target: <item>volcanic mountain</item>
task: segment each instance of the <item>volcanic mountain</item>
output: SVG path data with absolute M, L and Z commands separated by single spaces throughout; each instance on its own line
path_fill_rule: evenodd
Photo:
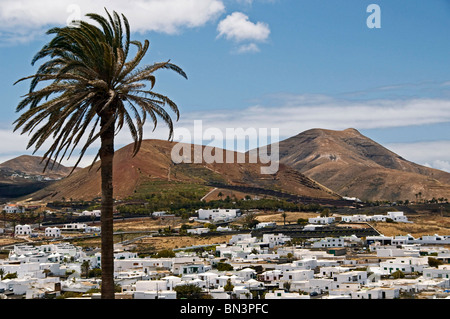
M 364 200 L 406 200 L 450 198 L 450 173 L 419 165 L 405 159 L 365 136 L 355 129 L 348 129 L 341 131 L 337 131 L 321 129 L 312 129 L 282 141 L 278 143 L 280 162 L 294 168 L 310 178 L 331 189 L 342 196 L 355 197 Z
M 72 169 L 61 165 L 54 165 L 52 169 L 47 169 L 44 173 L 45 162 L 42 162 L 42 157 L 23 155 L 7 161 L 0 164 L 0 199 L 9 199 L 25 195 L 34 192 L 47 186 L 54 182 L 54 181 L 65 177 L 69 175 Z M 49 164 L 52 165 L 53 161 Z
M 242 163 L 237 163 L 237 157 L 238 153 L 209 147 L 201 146 L 202 154 L 206 150 L 213 155 L 222 152 L 224 160 L 227 154 L 236 159 L 233 163 L 207 163 L 203 160 L 198 163 L 173 163 L 171 153 L 176 143 L 162 140 L 143 140 L 139 153 L 132 157 L 133 145 L 128 145 L 115 152 L 113 177 L 114 195 L 116 199 L 132 198 L 137 195 L 145 195 L 146 190 L 158 188 L 159 191 L 165 192 L 174 187 L 202 186 L 202 197 L 215 187 L 234 188 L 238 191 L 245 192 L 250 190 L 267 194 L 271 192 L 297 195 L 313 198 L 330 199 L 335 200 L 340 198 L 337 194 L 288 166 L 281 164 L 278 171 L 272 175 L 261 174 L 261 167 L 269 164 L 251 163 L 248 158 Z M 28 196 L 35 200 L 54 201 L 63 198 L 90 200 L 101 196 L 101 181 L 98 161 L 93 166 L 84 168 L 63 179 L 56 182 L 41 190 Z M 183 144 L 194 154 L 195 145 Z

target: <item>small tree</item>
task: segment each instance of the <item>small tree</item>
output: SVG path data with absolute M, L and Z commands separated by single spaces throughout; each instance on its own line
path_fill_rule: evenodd
M 9 273 L 4 276 L 3 279 L 13 279 L 17 278 L 17 272 L 13 273 Z
M 282 216 L 284 225 L 286 225 L 286 221 L 287 215 L 284 211 L 281 215 Z
M 325 208 L 320 214 L 320 217 L 329 217 L 330 213 L 330 209 L 329 208 Z
M 217 270 L 220 271 L 232 271 L 234 269 L 231 265 L 227 263 L 219 262 L 217 265 Z
M 226 285 L 224 287 L 224 291 L 228 292 L 232 292 L 234 288 L 234 286 L 231 282 L 231 281 L 230 277 L 227 281 Z
M 166 249 L 159 251 L 155 257 L 158 258 L 170 258 L 175 257 L 175 253 L 172 250 Z
M 254 213 L 250 212 L 245 215 L 243 220 L 244 222 L 243 226 L 246 228 L 251 229 L 255 227 L 259 222 L 256 218 L 256 216 Z
M 185 284 L 183 285 L 179 285 L 175 287 L 174 288 L 177 294 L 177 299 L 199 299 L 202 289 L 199 287 L 195 285 L 191 284 Z
M 432 257 L 428 257 L 428 263 L 430 267 L 433 267 L 438 268 L 438 266 L 443 264 L 444 263 L 440 260 Z
M 83 275 L 84 273 L 85 278 L 88 278 L 89 275 L 90 261 L 87 260 L 83 262 L 81 266 L 81 271 Z
M 400 270 L 399 270 L 395 271 L 395 272 L 390 275 L 392 275 L 394 279 L 398 279 L 403 278 L 405 277 L 404 273 Z

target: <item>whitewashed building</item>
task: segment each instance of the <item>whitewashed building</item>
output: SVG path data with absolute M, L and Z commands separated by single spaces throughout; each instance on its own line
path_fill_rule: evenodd
M 100 217 L 101 215 L 101 210 L 96 210 L 88 211 L 86 210 L 81 213 L 80 212 L 80 216 L 96 217 Z
M 316 216 L 318 217 L 313 217 L 308 219 L 308 222 L 311 224 L 330 224 L 335 222 L 335 217 L 324 217 Z
M 428 257 L 399 257 L 397 258 L 391 259 L 384 261 L 380 262 L 380 267 L 382 274 L 387 274 L 385 275 L 391 274 L 397 271 L 400 271 L 406 274 L 414 272 L 422 272 L 424 268 L 428 266 Z
M 3 209 L 6 213 L 21 213 L 25 212 L 25 208 L 22 206 L 21 206 L 14 204 L 8 204 L 4 206 Z
M 15 228 L 15 235 L 31 235 L 32 231 L 32 229 L 30 225 L 26 225 L 26 224 L 24 225 L 16 225 Z
M 199 209 L 198 212 L 198 218 L 201 220 L 227 220 L 235 218 L 241 216 L 241 210 L 239 209 Z
M 387 212 L 387 214 L 388 218 L 389 218 L 396 222 L 408 222 L 408 220 L 406 216 L 405 216 L 403 212 Z
M 424 268 L 423 271 L 423 275 L 426 279 L 439 278 L 450 278 L 450 265 L 439 265 L 438 268 L 430 267 Z
M 63 230 L 68 231 L 84 231 L 86 229 L 87 225 L 88 224 L 80 223 L 71 223 L 67 224 L 64 224 L 63 226 Z
M 286 292 L 283 290 L 276 290 L 273 292 L 269 292 L 265 294 L 265 299 L 310 299 L 310 296 L 297 293 Z
M 274 222 L 261 222 L 256 225 L 256 229 L 268 228 L 272 227 L 276 227 L 277 224 Z
M 46 228 L 45 229 L 45 236 L 48 237 L 52 237 L 56 238 L 61 237 L 61 229 L 57 227 L 48 227 Z
M 314 242 L 312 246 L 312 248 L 329 248 L 334 247 L 332 248 L 340 247 L 344 247 L 345 245 L 345 240 L 342 238 L 331 237 L 328 237 L 324 238 Z
M 197 228 L 187 229 L 187 233 L 190 234 L 194 234 L 198 235 L 210 232 L 210 229 L 206 227 L 200 227 L 202 228 Z

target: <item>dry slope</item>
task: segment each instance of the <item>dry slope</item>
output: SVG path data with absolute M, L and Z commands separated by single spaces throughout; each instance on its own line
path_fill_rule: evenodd
M 343 196 L 357 197 L 366 200 L 416 200 L 416 194 L 421 194 L 422 199 L 443 198 L 450 198 L 450 173 L 418 165 L 403 158 L 363 135 L 353 128 L 339 131 L 320 129 L 311 129 L 295 136 L 279 142 L 280 162 L 292 167 Z
M 139 192 L 144 184 L 154 181 L 167 181 L 181 183 L 203 185 L 211 185 L 211 183 L 248 187 L 255 187 L 285 192 L 286 193 L 317 198 L 334 199 L 340 198 L 336 194 L 292 168 L 281 164 L 277 173 L 270 175 L 261 174 L 261 166 L 268 164 L 251 163 L 247 160 L 242 163 L 203 163 L 192 164 L 184 163 L 176 164 L 172 161 L 171 152 L 175 143 L 161 140 L 144 140 L 140 152 L 132 158 L 132 144 L 126 146 L 116 151 L 114 161 L 114 193 L 116 199 L 123 199 Z M 85 168 L 29 196 L 34 199 L 50 200 L 57 200 L 63 197 L 68 198 L 89 200 L 101 196 L 99 165 L 98 161 L 91 169 Z M 187 149 L 194 150 L 194 145 L 187 145 Z M 215 152 L 229 152 L 217 148 Z M 231 156 L 237 156 L 236 152 L 231 152 Z

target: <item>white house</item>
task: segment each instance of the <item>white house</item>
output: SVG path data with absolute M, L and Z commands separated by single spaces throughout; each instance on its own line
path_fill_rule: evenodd
M 30 235 L 32 231 L 32 230 L 30 225 L 16 225 L 15 228 L 15 235 Z
M 430 267 L 424 268 L 423 271 L 423 275 L 426 279 L 437 278 L 450 278 L 450 265 L 439 265 L 438 268 Z
M 276 223 L 274 222 L 261 222 L 256 225 L 256 229 L 266 228 L 275 227 L 276 227 Z
M 201 220 L 213 220 L 224 219 L 226 220 L 235 218 L 241 216 L 241 210 L 239 209 L 199 209 L 198 212 L 198 218 Z
M 101 227 L 95 226 L 91 226 L 88 225 L 84 228 L 84 232 L 87 233 L 100 233 L 101 231 Z
M 68 224 L 64 224 L 63 226 L 63 230 L 76 231 L 76 230 L 80 231 L 84 231 L 86 229 L 87 225 L 88 224 L 80 223 L 72 223 Z
M 365 285 L 367 282 L 367 271 L 350 271 L 346 272 L 342 272 L 333 274 L 333 281 L 337 283 L 337 284 L 350 283 L 357 283 L 361 285 Z
M 312 279 L 314 276 L 314 270 L 306 270 L 302 269 L 304 270 L 294 270 L 284 271 L 282 274 L 281 280 L 288 281 L 303 281 Z
M 428 266 L 428 258 L 424 257 L 399 257 L 397 258 L 391 259 L 384 261 L 380 262 L 381 273 L 386 275 L 391 274 L 397 271 L 400 271 L 404 273 L 422 272 L 424 268 Z
M 184 275 L 189 274 L 193 274 L 205 272 L 207 268 L 206 268 L 204 264 L 198 263 L 190 263 L 188 264 L 183 264 L 178 266 L 178 268 L 175 264 L 174 268 L 174 272 L 173 270 L 174 275 L 178 275 L 182 274 Z
M 165 211 L 156 211 L 152 213 L 152 216 L 155 217 L 161 217 L 167 214 L 167 212 Z
M 388 217 L 385 215 L 372 215 L 374 216 L 370 216 L 370 221 L 381 222 L 386 222 L 386 221 Z
M 269 244 L 269 248 L 272 248 L 279 245 L 283 245 L 291 240 L 291 237 L 288 236 L 283 234 L 263 234 L 262 241 L 263 243 L 267 243 Z
M 310 299 L 310 296 L 308 295 L 304 295 L 297 293 L 292 293 L 286 292 L 283 290 L 276 290 L 273 292 L 269 292 L 265 294 L 265 299 Z
M 341 217 L 341 221 L 346 222 L 367 222 L 368 218 L 366 215 L 354 215 L 350 216 L 343 216 Z
M 318 217 L 309 218 L 308 221 L 311 224 L 330 224 L 335 222 L 335 217 L 324 217 L 316 216 Z
M 100 217 L 101 215 L 101 210 L 97 210 L 89 211 L 85 210 L 87 211 L 83 211 L 80 215 L 81 216 L 85 216 Z
M 333 248 L 340 247 L 344 247 L 345 245 L 345 241 L 343 238 L 327 237 L 322 239 L 321 239 L 313 243 L 312 248 L 322 248 L 335 247 Z
M 384 222 L 388 220 L 386 219 L 390 219 L 396 222 L 404 222 L 409 223 L 407 216 L 405 216 L 403 212 L 387 212 L 387 214 L 385 215 L 374 215 L 372 216 L 362 215 L 342 216 L 341 219 L 344 222 L 371 222 L 369 221 Z
M 45 228 L 45 236 L 48 237 L 55 237 L 53 238 L 61 237 L 61 229 L 60 229 L 57 227 L 49 227 Z
M 202 227 L 204 228 L 197 228 L 187 229 L 187 233 L 190 234 L 195 234 L 197 235 L 206 233 L 210 232 L 210 229 L 206 227 Z
M 389 218 L 396 222 L 408 222 L 408 220 L 406 216 L 405 217 L 403 212 L 387 212 L 387 214 L 388 218 Z
M 3 209 L 6 213 L 21 213 L 25 212 L 25 208 L 22 206 L 21 206 L 14 204 L 8 204 L 4 206 Z
M 399 297 L 400 295 L 400 288 L 396 287 L 372 287 L 374 288 L 370 288 L 360 289 L 356 291 L 353 291 L 349 294 L 351 294 L 352 299 L 394 299 Z

